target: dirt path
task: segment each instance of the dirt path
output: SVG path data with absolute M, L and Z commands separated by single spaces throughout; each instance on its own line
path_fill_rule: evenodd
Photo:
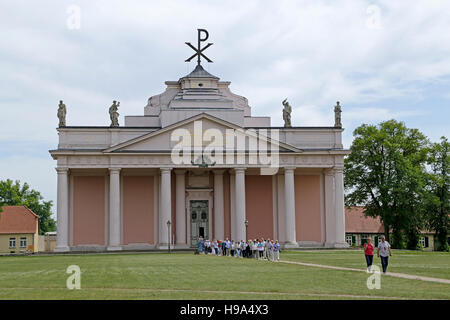
M 397 273 L 388 272 L 383 275 L 390 276 L 401 278 L 426 281 L 442 283 L 446 284 L 450 284 L 450 280 L 446 279 L 436 278 L 409 274 Z M 349 271 L 366 272 L 366 270 L 364 270 L 353 268 L 341 267 L 326 265 L 308 263 L 283 260 L 278 261 L 282 263 L 294 264 L 313 267 L 324 268 L 329 269 Z

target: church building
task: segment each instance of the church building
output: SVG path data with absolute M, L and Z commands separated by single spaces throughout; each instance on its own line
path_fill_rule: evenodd
M 284 248 L 309 247 L 346 247 L 343 173 L 344 157 L 349 151 L 343 149 L 341 137 L 343 129 L 340 120 L 340 105 L 335 106 L 336 124 L 328 127 L 297 127 L 290 124 L 291 107 L 287 101 L 283 101 L 285 127 L 272 127 L 270 117 L 253 117 L 247 99 L 230 91 L 230 84 L 207 72 L 201 65 L 200 57 L 206 58 L 200 45 L 209 36 L 205 30 L 199 29 L 199 47 L 195 48 L 198 64 L 192 72 L 176 81 L 166 81 L 166 88 L 163 93 L 150 97 L 142 115 L 124 117 L 124 126 L 118 124 L 118 109 L 127 110 L 115 101 L 110 109 L 111 124 L 107 126 L 65 126 L 65 106 L 61 100 L 59 114 L 60 124 L 57 130 L 59 137 L 58 148 L 49 152 L 57 163 L 57 239 L 56 252 L 79 251 L 141 250 L 174 248 L 179 249 L 195 247 L 199 238 L 222 240 L 228 238 L 235 241 L 260 238 L 278 239 Z

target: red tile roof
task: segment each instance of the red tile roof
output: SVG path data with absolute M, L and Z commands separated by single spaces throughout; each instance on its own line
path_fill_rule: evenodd
M 39 217 L 35 213 L 25 206 L 2 206 L 2 212 L 0 212 L 0 234 L 27 233 L 35 233 Z
M 348 233 L 384 233 L 384 227 L 380 221 L 379 217 L 375 218 L 369 217 L 365 217 L 364 212 L 364 207 L 345 207 L 345 231 Z

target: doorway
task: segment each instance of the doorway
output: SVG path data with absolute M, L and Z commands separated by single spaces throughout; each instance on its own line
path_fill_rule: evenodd
M 190 200 L 189 208 L 190 218 L 190 243 L 191 247 L 195 247 L 197 245 L 199 237 L 201 236 L 205 239 L 209 239 L 209 200 Z

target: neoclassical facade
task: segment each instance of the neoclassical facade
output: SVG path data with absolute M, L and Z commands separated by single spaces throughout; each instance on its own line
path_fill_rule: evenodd
M 263 237 L 279 240 L 284 247 L 346 247 L 343 176 L 344 156 L 349 152 L 343 149 L 341 135 L 343 130 L 340 125 L 327 127 L 271 127 L 270 117 L 253 117 L 247 99 L 230 92 L 230 82 L 225 82 L 206 72 L 199 63 L 194 71 L 176 81 L 166 81 L 166 91 L 150 98 L 141 116 L 125 116 L 124 126 L 62 126 L 57 129 L 59 137 L 58 148 L 49 152 L 57 162 L 58 189 L 57 206 L 57 251 L 90 251 L 167 249 L 169 243 L 176 248 L 194 247 L 198 238 L 243 240 Z M 270 150 L 264 158 L 262 150 Z M 259 144 L 262 136 L 266 146 Z

